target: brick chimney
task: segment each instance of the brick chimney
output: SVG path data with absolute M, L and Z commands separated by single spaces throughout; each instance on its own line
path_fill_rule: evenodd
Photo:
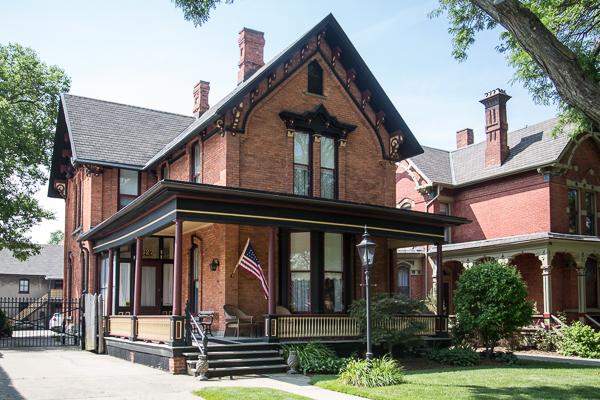
M 508 127 L 506 109 L 506 102 L 512 97 L 505 93 L 503 89 L 496 89 L 485 94 L 485 98 L 480 101 L 485 106 L 486 122 L 486 139 L 485 162 L 485 167 L 492 167 L 501 166 L 509 154 L 509 149 L 507 143 L 507 135 Z
M 473 130 L 468 128 L 457 132 L 456 136 L 457 144 L 457 149 L 460 148 L 470 145 L 474 144 L 474 137 Z
M 240 60 L 238 63 L 239 68 L 238 77 L 238 85 L 245 81 L 264 65 L 263 57 L 263 53 L 265 42 L 264 37 L 264 33 L 250 29 L 244 28 L 240 33 L 238 41 L 240 49 Z
M 194 97 L 194 104 L 193 113 L 197 118 L 209 109 L 209 105 L 208 98 L 209 94 L 210 86 L 209 82 L 201 81 L 194 87 L 193 93 Z

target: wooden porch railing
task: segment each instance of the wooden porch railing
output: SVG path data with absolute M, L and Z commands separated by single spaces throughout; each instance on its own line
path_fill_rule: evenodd
M 172 346 L 180 346 L 185 345 L 185 316 L 120 316 L 113 316 L 105 317 L 105 335 L 110 336 L 126 338 L 132 341 L 139 340 L 166 343 Z

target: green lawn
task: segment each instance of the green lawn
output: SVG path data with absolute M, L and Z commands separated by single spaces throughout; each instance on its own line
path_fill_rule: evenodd
M 208 400 L 229 400 L 233 399 L 256 400 L 272 399 L 277 400 L 304 400 L 309 398 L 278 390 L 265 388 L 253 388 L 231 387 L 225 387 L 221 388 L 217 387 L 208 387 L 192 393 L 195 395 L 200 396 Z
M 318 375 L 312 378 L 311 384 L 328 389 L 373 399 L 470 399 L 474 398 L 493 399 L 600 399 L 600 368 L 557 363 L 527 361 L 523 366 L 495 368 L 476 368 L 468 367 L 456 369 L 438 369 L 406 372 L 406 384 L 380 388 L 360 388 L 339 384 L 335 376 Z

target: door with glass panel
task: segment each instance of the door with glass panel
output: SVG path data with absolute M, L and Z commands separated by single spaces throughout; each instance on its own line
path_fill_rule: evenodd
M 160 310 L 162 302 L 162 270 L 161 263 L 159 262 L 144 260 L 142 267 L 141 309 L 141 313 L 147 315 L 159 315 L 161 314 Z

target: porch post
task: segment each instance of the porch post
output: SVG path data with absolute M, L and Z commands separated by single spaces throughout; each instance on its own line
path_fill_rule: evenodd
M 269 226 L 269 238 L 268 261 L 268 283 L 269 287 L 268 312 L 270 314 L 276 314 L 276 294 L 275 289 L 276 285 L 275 274 L 275 226 Z
M 585 259 L 582 257 L 581 261 L 576 261 L 577 267 L 578 293 L 578 318 L 581 324 L 585 324 L 586 322 L 585 313 L 587 312 L 586 307 L 586 280 Z
M 92 294 L 97 294 L 98 292 L 98 278 L 99 272 L 98 274 L 99 268 L 99 264 L 100 254 L 96 254 L 94 255 L 93 264 L 93 268 L 92 289 Z
M 173 296 L 173 316 L 181 315 L 181 303 L 182 281 L 182 228 L 183 220 L 175 219 L 175 224 L 174 257 Z
M 439 331 L 441 332 L 445 331 L 444 328 L 444 319 L 443 300 L 444 296 L 443 273 L 443 262 L 442 247 L 442 243 L 437 243 L 436 245 L 437 249 L 436 253 L 437 275 L 436 282 L 437 280 L 437 313 L 439 317 Z
M 552 303 L 552 288 L 551 275 L 552 265 L 550 265 L 549 258 L 548 254 L 538 255 L 538 260 L 539 258 L 542 263 L 541 267 L 542 271 L 543 285 L 543 305 L 544 309 L 543 311 L 544 323 L 549 327 L 551 323 Z
M 134 284 L 134 294 L 133 315 L 136 316 L 140 314 L 141 300 L 142 269 L 143 253 L 143 237 L 136 237 L 136 257 L 135 261 Z
M 110 248 L 108 252 L 108 258 L 109 256 L 108 265 L 107 287 L 106 309 L 108 315 L 112 315 L 113 293 L 113 272 L 114 264 L 113 266 L 114 254 L 114 248 Z

